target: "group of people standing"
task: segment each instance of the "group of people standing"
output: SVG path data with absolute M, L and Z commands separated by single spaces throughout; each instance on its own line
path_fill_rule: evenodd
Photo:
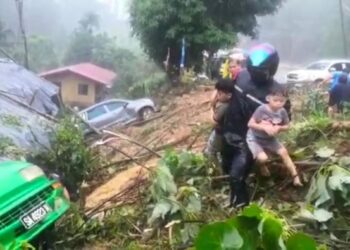
M 241 207 L 249 204 L 249 196 L 246 184 L 246 179 L 254 163 L 258 163 L 262 176 L 269 176 L 270 172 L 266 164 L 268 157 L 268 153 L 279 155 L 290 174 L 295 186 L 303 186 L 295 166 L 288 153 L 287 149 L 280 143 L 276 137 L 279 133 L 288 130 L 291 117 L 290 110 L 290 102 L 285 88 L 274 80 L 274 76 L 278 68 L 279 58 L 277 50 L 269 44 L 261 44 L 252 48 L 246 61 L 246 68 L 242 68 L 242 61 L 232 56 L 229 63 L 230 70 L 228 78 L 219 79 L 216 84 L 211 103 L 213 114 L 214 128 L 209 138 L 207 147 L 205 151 L 206 155 L 222 166 L 223 173 L 230 175 L 230 206 Z

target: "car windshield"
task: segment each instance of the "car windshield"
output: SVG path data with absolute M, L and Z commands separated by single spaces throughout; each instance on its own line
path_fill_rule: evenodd
M 307 65 L 307 69 L 314 70 L 324 70 L 328 67 L 329 63 L 323 62 L 315 62 L 317 63 L 313 63 L 308 66 Z

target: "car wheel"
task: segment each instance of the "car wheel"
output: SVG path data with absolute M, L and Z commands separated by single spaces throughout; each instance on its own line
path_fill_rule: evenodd
M 154 109 L 151 107 L 144 107 L 144 109 L 143 107 L 139 113 L 140 120 L 146 120 L 150 118 L 154 112 Z

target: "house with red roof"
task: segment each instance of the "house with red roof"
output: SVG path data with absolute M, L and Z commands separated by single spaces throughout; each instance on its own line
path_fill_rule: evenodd
M 103 99 L 107 91 L 112 87 L 113 83 L 117 76 L 115 72 L 109 70 L 90 63 L 80 63 L 82 64 L 73 65 L 51 70 L 40 74 L 40 76 L 60 87 L 60 95 L 64 104 L 71 106 L 77 106 L 81 108 L 87 107 L 96 103 Z

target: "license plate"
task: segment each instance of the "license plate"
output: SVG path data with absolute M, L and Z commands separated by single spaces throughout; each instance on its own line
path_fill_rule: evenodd
M 26 229 L 30 229 L 31 228 L 44 219 L 51 210 L 51 208 L 45 203 L 43 203 L 38 206 L 34 208 L 21 217 L 20 218 L 21 221 L 23 225 Z

